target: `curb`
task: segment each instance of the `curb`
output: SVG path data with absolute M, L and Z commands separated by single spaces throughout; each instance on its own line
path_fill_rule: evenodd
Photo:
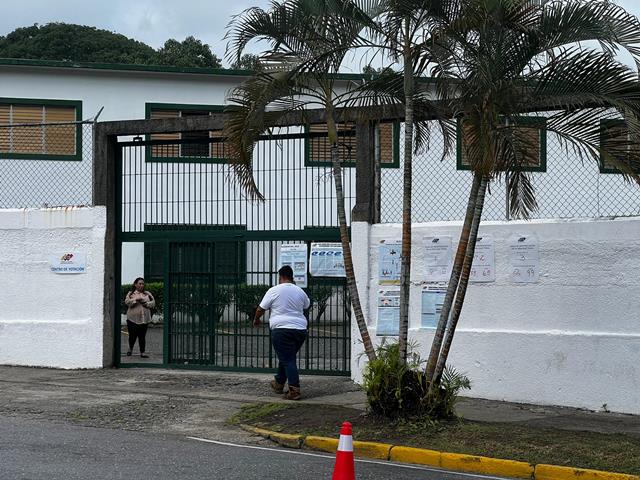
M 373 442 L 353 441 L 354 455 L 361 458 L 368 458 L 429 466 L 454 471 L 514 478 L 538 480 L 640 480 L 640 476 L 627 474 L 543 464 L 533 465 L 526 462 L 471 455 L 453 453 Z M 283 446 L 299 449 L 303 447 L 335 454 L 338 446 L 338 440 L 333 438 L 314 436 L 293 435 L 271 431 L 247 425 L 241 425 L 242 429 L 274 441 Z

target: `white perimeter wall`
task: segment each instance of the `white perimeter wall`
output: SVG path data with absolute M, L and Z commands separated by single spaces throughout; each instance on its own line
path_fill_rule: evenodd
M 599 409 L 605 404 L 612 411 L 640 414 L 640 254 L 640 218 L 593 220 L 514 222 L 488 222 L 481 225 L 480 235 L 494 235 L 496 255 L 496 282 L 491 284 L 470 284 L 448 363 L 468 375 L 474 385 L 468 396 L 525 403 L 548 404 Z M 378 290 L 378 246 L 381 239 L 401 238 L 401 225 L 355 223 L 352 227 L 355 266 L 361 298 L 369 301 L 365 307 L 372 338 L 379 342 L 383 337 L 376 337 L 376 297 Z M 427 357 L 434 331 L 420 328 L 421 292 L 423 273 L 423 236 L 452 235 L 456 240 L 462 227 L 459 223 L 415 224 L 413 230 L 412 286 L 410 312 L 410 339 L 418 341 L 422 356 Z M 540 247 L 540 281 L 536 284 L 510 284 L 508 277 L 508 237 L 515 235 L 538 235 Z M 355 321 L 352 328 L 352 370 L 354 379 L 360 382 L 365 360 Z
M 0 210 L 0 345 L 0 364 L 69 368 L 100 368 L 102 364 L 103 336 L 103 288 L 106 212 L 103 207 L 85 208 L 69 208 L 54 209 L 20 209 Z M 55 274 L 50 271 L 50 255 L 70 251 L 87 252 L 87 274 Z

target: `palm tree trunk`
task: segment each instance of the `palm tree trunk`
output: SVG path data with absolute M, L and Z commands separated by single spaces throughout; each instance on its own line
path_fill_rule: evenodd
M 404 363 L 407 356 L 410 292 L 410 283 L 412 227 L 412 217 L 411 213 L 412 203 L 412 165 L 413 143 L 413 91 L 414 83 L 410 36 L 410 19 L 405 19 L 404 76 L 405 110 L 404 152 L 403 209 L 400 286 L 399 340 L 399 353 L 400 361 Z
M 453 303 L 458 286 L 465 256 L 469 242 L 469 238 L 479 189 L 481 182 L 481 175 L 474 175 L 464 222 L 461 233 L 451 274 L 437 327 L 430 352 L 426 369 L 427 380 L 431 383 L 437 364 L 437 363 Z
M 336 198 L 340 235 L 343 253 L 347 286 L 357 325 L 359 329 L 364 348 L 369 361 L 375 360 L 376 356 L 375 351 L 368 330 L 367 324 L 362 309 L 356 282 L 349 235 L 346 218 L 343 183 L 342 185 L 342 171 L 339 153 L 337 131 L 333 117 L 333 111 L 328 106 L 327 111 L 327 122 L 328 134 L 331 146 L 332 171 L 336 193 Z
M 466 252 L 454 307 L 445 338 L 434 375 L 432 385 L 437 385 L 444 370 L 459 318 L 462 310 L 468 285 L 469 277 L 474 257 L 476 241 L 482 214 L 488 182 L 487 178 L 483 177 L 481 182 L 477 197 L 473 220 L 469 240 L 469 244 Z

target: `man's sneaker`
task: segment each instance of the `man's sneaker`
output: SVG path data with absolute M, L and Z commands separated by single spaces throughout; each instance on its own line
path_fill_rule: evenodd
M 301 397 L 300 388 L 298 387 L 292 387 L 290 386 L 288 391 L 284 396 L 283 398 L 289 400 L 299 400 Z
M 275 379 L 271 381 L 270 385 L 273 391 L 277 394 L 283 394 L 284 392 L 284 385 L 279 383 L 278 383 Z

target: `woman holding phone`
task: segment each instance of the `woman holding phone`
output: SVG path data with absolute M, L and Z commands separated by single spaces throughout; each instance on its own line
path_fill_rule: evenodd
M 146 341 L 146 334 L 148 325 L 151 321 L 151 309 L 155 307 L 155 300 L 150 292 L 144 290 L 145 282 L 143 278 L 140 277 L 135 279 L 131 289 L 127 294 L 125 299 L 125 303 L 128 308 L 127 313 L 127 327 L 129 335 L 129 349 L 126 356 L 131 356 L 137 339 L 139 343 L 140 358 L 149 358 L 145 353 Z

